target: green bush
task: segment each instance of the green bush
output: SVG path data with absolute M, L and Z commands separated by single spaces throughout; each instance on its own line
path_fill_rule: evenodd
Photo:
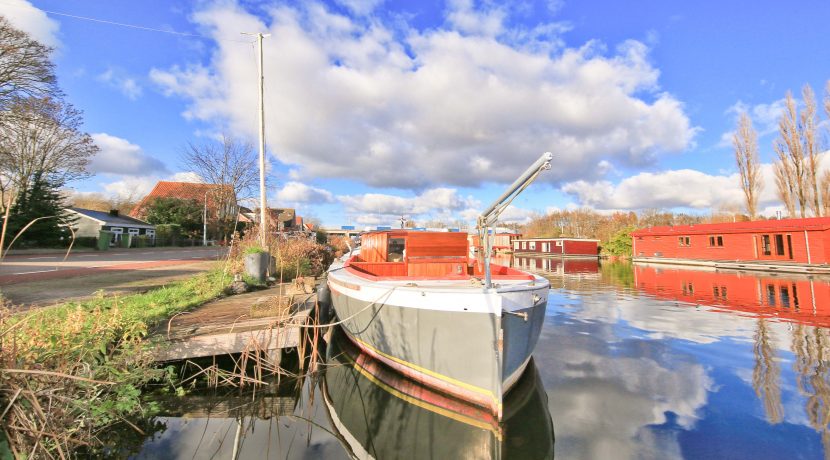
M 252 246 L 245 248 L 245 249 L 243 253 L 247 255 L 250 254 L 257 254 L 266 252 L 262 247 L 258 246 Z

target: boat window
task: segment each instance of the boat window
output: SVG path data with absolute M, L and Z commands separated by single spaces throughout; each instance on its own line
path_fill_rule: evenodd
M 767 256 L 771 255 L 771 251 L 770 236 L 768 235 L 762 235 L 762 249 L 763 255 Z
M 404 258 L 405 254 L 405 238 L 389 238 L 388 242 L 387 255 L 387 262 L 402 262 Z
M 722 247 L 723 245 L 723 238 L 722 236 L 718 236 L 717 239 L 717 246 Z
M 779 234 L 778 233 L 775 237 L 776 255 L 782 256 L 785 254 L 784 251 L 784 242 L 783 235 Z
M 791 235 L 788 234 L 787 237 L 787 242 L 788 248 L 789 258 L 792 259 L 794 258 L 793 253 L 792 244 L 792 240 Z

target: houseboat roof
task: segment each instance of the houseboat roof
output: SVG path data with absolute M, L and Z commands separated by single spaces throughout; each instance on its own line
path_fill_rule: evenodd
M 771 232 L 821 231 L 830 229 L 830 217 L 821 217 L 817 218 L 807 218 L 772 220 L 767 220 L 721 223 L 668 226 L 650 227 L 636 230 L 630 234 L 635 237 L 652 236 L 685 235 L 723 233 L 748 233 Z
M 565 241 L 578 241 L 595 242 L 599 242 L 599 239 L 582 238 L 568 237 L 539 237 L 535 238 L 531 238 L 517 239 L 513 242 L 519 241 L 517 242 L 528 241 L 558 241 L 556 240 Z

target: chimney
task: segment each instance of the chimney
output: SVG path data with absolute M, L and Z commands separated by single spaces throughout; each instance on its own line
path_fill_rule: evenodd
M 116 209 L 112 209 L 109 211 L 109 215 L 114 217 L 118 217 L 119 215 L 119 211 Z

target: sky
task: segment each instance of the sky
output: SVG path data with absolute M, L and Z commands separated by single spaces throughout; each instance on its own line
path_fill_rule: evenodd
M 830 1 L 772 2 L 555 0 L 510 2 L 349 0 L 266 2 L 252 1 L 0 0 L 0 15 L 54 49 L 57 77 L 68 101 L 84 112 L 84 126 L 101 150 L 90 162 L 91 178 L 71 184 L 75 191 L 143 195 L 159 180 L 195 180 L 179 153 L 188 142 L 210 142 L 225 133 L 257 144 L 257 53 L 250 32 L 270 33 L 264 40 L 265 110 L 270 206 L 292 207 L 330 227 L 396 225 L 401 215 L 420 223 L 431 220 L 473 222 L 476 215 L 544 151 L 554 153 L 553 165 L 503 213 L 503 222 L 519 222 L 558 209 L 590 208 L 601 212 L 660 209 L 700 214 L 719 209 L 740 209 L 742 199 L 730 138 L 741 110 L 750 113 L 758 131 L 764 182 L 760 208 L 767 216 L 782 208 L 775 196 L 772 147 L 786 91 L 800 99 L 801 88 L 808 83 L 821 99 L 830 78 L 830 58 L 825 35 Z

